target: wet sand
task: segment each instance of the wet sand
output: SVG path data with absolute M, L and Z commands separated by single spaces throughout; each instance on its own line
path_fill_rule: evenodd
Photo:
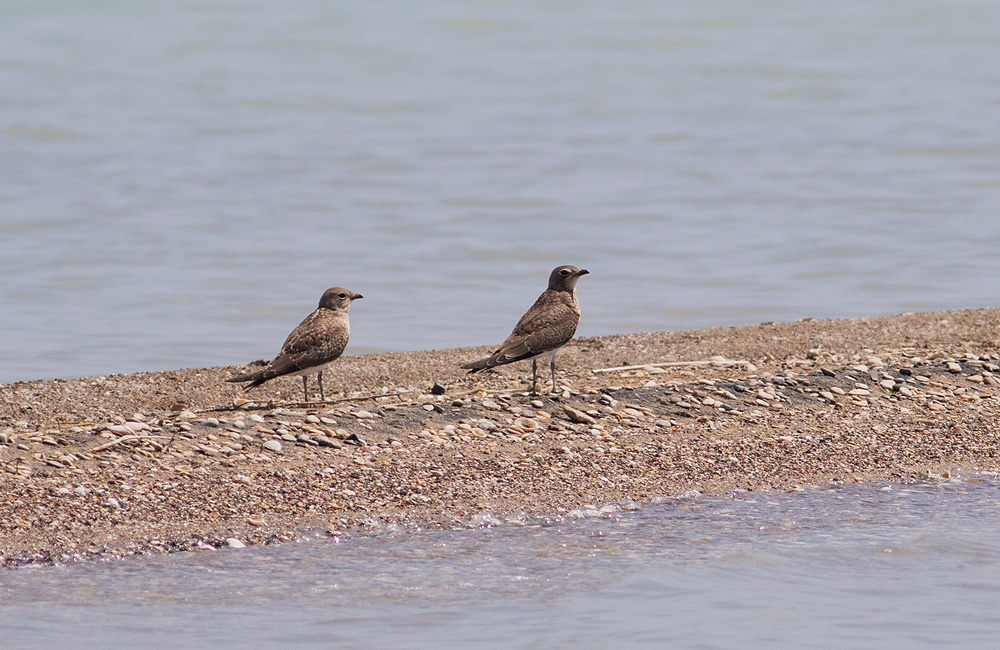
M 0 558 L 7 566 L 288 540 L 304 534 L 393 527 L 464 526 L 517 514 L 559 516 L 576 509 L 685 493 L 780 489 L 842 481 L 946 479 L 956 472 L 996 471 L 1000 404 L 999 309 L 986 309 L 849 320 L 810 321 L 694 331 L 637 334 L 577 339 L 560 354 L 558 386 L 553 394 L 529 395 L 530 363 L 524 362 L 470 377 L 457 367 L 490 351 L 486 348 L 347 356 L 326 373 L 327 403 L 303 403 L 300 378 L 276 379 L 248 393 L 224 381 L 245 366 L 0 384 Z

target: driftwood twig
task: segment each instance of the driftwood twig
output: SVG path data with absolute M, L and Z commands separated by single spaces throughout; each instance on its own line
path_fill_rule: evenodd
M 743 361 L 731 360 L 720 357 L 714 357 L 709 360 L 650 363 L 645 364 L 595 369 L 591 372 L 598 373 L 637 370 L 651 368 L 655 368 L 697 366 L 706 366 L 723 367 L 737 365 L 751 365 L 750 361 Z
M 166 438 L 169 436 L 153 435 L 144 436 L 134 435 L 131 436 L 127 435 L 85 452 L 87 453 L 97 453 L 103 451 L 120 444 L 137 440 L 160 439 Z

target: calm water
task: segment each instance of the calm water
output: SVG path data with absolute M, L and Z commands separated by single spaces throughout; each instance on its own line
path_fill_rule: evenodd
M 975 476 L 963 482 L 902 486 L 834 487 L 795 492 L 670 499 L 634 510 L 605 508 L 561 520 L 465 530 L 344 536 L 338 543 L 328 538 L 274 547 L 198 552 L 165 557 L 0 572 L 0 626 L 5 650 L 80 648 L 530 648 L 837 649 L 995 648 L 1000 621 L 1000 507 L 1000 480 Z
M 1000 6 L 993 0 L 883 0 L 556 2 L 457 0 L 369 3 L 231 0 L 141 3 L 37 0 L 0 3 L 0 375 L 0 381 L 237 363 L 272 355 L 326 287 L 339 283 L 367 296 L 353 311 L 353 352 L 448 347 L 499 342 L 542 287 L 550 268 L 571 262 L 592 270 L 579 288 L 585 314 L 579 332 L 586 335 L 996 305 L 1000 262 Z

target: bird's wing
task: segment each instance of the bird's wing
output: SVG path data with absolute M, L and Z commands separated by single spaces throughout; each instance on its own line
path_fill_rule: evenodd
M 330 313 L 326 310 L 316 310 L 289 334 L 280 352 L 261 373 L 260 379 L 265 380 L 334 361 L 342 354 L 347 345 L 349 337 L 349 328 L 344 318 L 338 314 Z
M 569 341 L 573 336 L 579 321 L 579 313 L 574 305 L 556 293 L 546 291 L 521 318 L 511 334 L 491 356 L 484 361 L 483 369 L 533 357 L 560 347 Z

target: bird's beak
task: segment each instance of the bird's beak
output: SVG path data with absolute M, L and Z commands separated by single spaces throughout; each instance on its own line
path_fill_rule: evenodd
M 352 301 L 354 300 L 363 298 L 363 295 L 359 294 L 355 294 L 353 298 L 352 297 Z
M 585 269 L 581 269 L 577 272 L 576 276 L 578 277 L 587 274 L 589 274 L 589 271 Z

